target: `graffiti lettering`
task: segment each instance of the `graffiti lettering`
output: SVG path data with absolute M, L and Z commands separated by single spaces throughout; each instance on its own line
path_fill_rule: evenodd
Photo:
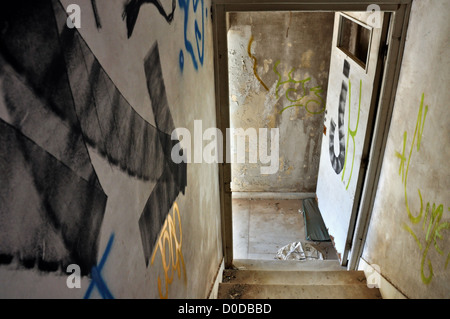
M 325 104 L 323 99 L 320 95 L 323 91 L 319 85 L 310 89 L 309 92 L 313 92 L 315 96 L 314 98 L 309 98 L 309 94 L 307 94 L 306 84 L 311 81 L 311 78 L 309 77 L 303 80 L 294 80 L 292 74 L 296 68 L 292 68 L 288 75 L 288 79 L 282 82 L 282 77 L 277 68 L 281 61 L 277 61 L 274 66 L 273 70 L 278 76 L 278 80 L 276 86 L 276 98 L 279 99 L 280 97 L 280 88 L 282 85 L 289 84 L 296 86 L 300 85 L 300 89 L 294 88 L 288 88 L 285 93 L 285 96 L 288 101 L 292 103 L 281 110 L 280 113 L 281 114 L 289 108 L 294 107 L 304 107 L 307 112 L 311 114 L 319 114 L 325 112 Z M 317 111 L 312 110 L 311 106 L 307 106 L 312 103 L 323 107 Z M 300 93 L 300 97 L 295 99 L 290 97 L 296 93 Z M 308 98 L 304 100 L 304 98 Z
M 158 288 L 160 299 L 168 299 L 169 285 L 173 282 L 174 276 L 174 272 L 177 271 L 178 278 L 181 278 L 181 270 L 183 273 L 183 277 L 186 284 L 186 273 L 184 259 L 182 253 L 182 231 L 180 214 L 177 202 L 174 202 L 172 216 L 169 214 L 164 224 L 160 235 L 158 239 L 156 248 L 151 259 L 151 263 L 153 266 L 156 254 L 159 250 L 161 257 L 162 265 L 164 273 L 164 283 L 165 289 L 163 294 L 162 285 L 162 281 L 160 276 L 158 276 Z M 177 225 L 178 229 L 179 237 L 177 235 Z M 168 251 L 168 255 L 166 255 L 167 249 Z
M 341 90 L 339 99 L 338 116 L 338 122 L 339 144 L 339 154 L 337 157 L 335 150 L 334 140 L 336 125 L 333 118 L 330 119 L 329 151 L 330 159 L 332 167 L 336 174 L 340 174 L 343 169 L 345 163 L 346 155 L 345 135 L 344 128 L 344 122 L 345 106 L 347 97 L 348 87 L 345 81 L 342 81 Z M 346 78 L 350 77 L 349 76 L 350 68 L 350 64 L 344 59 L 343 73 Z
M 332 117 L 331 119 L 330 128 L 329 146 L 330 158 L 332 166 L 337 175 L 342 172 L 341 180 L 344 181 L 347 169 L 347 162 L 349 155 L 349 142 L 351 137 L 353 147 L 352 148 L 352 159 L 350 171 L 346 185 L 346 190 L 348 190 L 352 176 L 354 166 L 356 150 L 356 143 L 355 138 L 357 134 L 359 125 L 361 108 L 362 92 L 362 79 L 360 82 L 357 117 L 355 129 L 353 130 L 350 128 L 351 124 L 352 91 L 352 84 L 349 78 L 350 74 L 350 64 L 344 59 L 343 74 L 348 80 L 348 84 L 343 80 L 341 90 L 339 101 L 338 116 L 339 144 L 339 156 L 335 156 L 334 137 L 336 125 Z M 344 143 L 345 134 L 344 131 L 344 120 L 345 106 L 347 99 L 347 92 L 348 94 L 348 115 L 347 138 L 345 144 Z
M 409 155 L 407 161 L 405 156 L 407 137 L 407 131 L 404 132 L 403 139 L 403 145 L 402 152 L 396 152 L 395 156 L 400 159 L 399 174 L 402 178 L 402 183 L 404 187 L 405 205 L 409 221 L 411 225 L 404 223 L 403 228 L 411 234 L 422 253 L 421 262 L 421 279 L 423 283 L 428 284 L 431 282 L 434 275 L 433 266 L 428 255 L 431 244 L 433 244 L 436 252 L 443 256 L 444 252 L 439 245 L 438 239 L 442 241 L 443 237 L 442 231 L 446 230 L 450 230 L 450 223 L 446 222 L 441 222 L 444 210 L 444 205 L 427 202 L 424 215 L 424 208 L 422 195 L 419 188 L 418 192 L 420 203 L 420 212 L 415 216 L 411 211 L 408 198 L 407 185 L 410 163 L 415 146 L 419 153 L 428 109 L 428 105 L 424 105 L 425 94 L 422 94 L 416 125 L 411 146 Z M 413 228 L 416 228 L 422 220 L 422 227 L 417 230 L 423 233 L 420 240 Z M 444 269 L 447 268 L 450 255 L 448 252 L 444 265 Z M 424 240 L 425 245 L 422 245 Z M 450 211 L 450 207 L 447 209 Z
M 357 133 L 359 124 L 361 107 L 361 98 L 362 84 L 362 80 L 360 80 L 359 98 L 358 107 L 358 111 L 356 127 L 354 130 L 350 130 L 351 116 L 351 94 L 352 90 L 351 86 L 351 82 L 349 79 L 349 99 L 348 122 L 348 128 L 346 145 L 345 149 L 347 150 L 345 155 L 344 166 L 342 174 L 342 180 L 343 182 L 346 170 L 347 159 L 349 151 L 349 137 L 353 138 L 352 139 L 353 145 L 353 152 L 351 168 L 349 177 L 347 182 L 346 189 L 348 189 L 352 176 L 353 169 L 354 165 L 355 155 L 355 149 L 356 145 L 355 141 L 355 137 Z

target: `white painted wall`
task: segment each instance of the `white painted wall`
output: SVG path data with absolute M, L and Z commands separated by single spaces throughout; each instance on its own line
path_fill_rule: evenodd
M 184 194 L 180 192 L 175 201 L 179 207 L 180 219 L 173 215 L 173 206 L 169 212 L 173 220 L 166 220 L 173 228 L 173 232 L 161 230 L 160 236 L 162 247 L 153 249 L 154 262 L 146 266 L 139 226 L 139 219 L 147 201 L 156 184 L 156 180 L 143 180 L 129 175 L 102 156 L 92 147 L 88 148 L 92 164 L 107 198 L 107 202 L 98 239 L 98 264 L 101 260 L 112 233 L 114 238 L 108 257 L 100 273 L 114 298 L 159 298 L 167 293 L 168 298 L 207 298 L 222 260 L 220 214 L 217 165 L 204 163 L 187 165 L 187 186 Z M 76 2 L 81 8 L 81 27 L 78 31 L 102 67 L 121 93 L 139 115 L 152 125 L 156 125 L 147 86 L 143 62 L 153 45 L 158 42 L 163 76 L 169 106 L 175 127 L 186 127 L 193 133 L 195 120 L 203 120 L 203 128 L 216 127 L 211 9 L 211 0 L 200 0 L 195 12 L 192 0 L 188 8 L 182 8 L 179 1 L 173 1 L 176 6 L 172 22 L 168 23 L 151 3 L 142 5 L 132 37 L 128 38 L 126 24 L 122 17 L 126 1 L 96 1 L 102 27 L 97 29 L 90 0 L 60 0 L 63 7 Z M 56 272 L 41 272 L 37 268 L 25 269 L 15 257 L 11 263 L 0 265 L 0 298 L 84 298 L 92 281 L 91 276 L 82 277 L 80 289 L 69 289 L 66 285 L 67 273 L 62 269 Z M 197 48 L 194 22 L 199 25 L 204 43 L 203 64 Z M 189 17 L 186 32 L 186 39 L 193 45 L 193 53 L 199 66 L 196 70 L 186 45 L 184 23 L 185 17 Z M 0 104 L 0 117 L 8 122 L 8 114 L 3 97 L 5 92 L 2 86 Z M 172 1 L 161 1 L 166 12 L 172 12 Z M 14 236 L 26 236 L 25 231 L 18 226 Z M 94 289 L 90 298 L 101 298 L 98 290 Z M 6 227 L 4 222 L 3 211 L 0 215 L 0 227 Z M 184 53 L 184 68 L 180 64 L 180 52 Z M 70 203 L 65 210 L 57 213 L 70 214 Z M 169 241 L 180 249 L 169 250 Z M 5 241 L 1 241 L 0 248 L 6 250 Z M 28 195 L 24 189 L 22 194 L 25 199 Z M 9 202 L 20 199 L 9 197 Z M 161 291 L 157 288 L 161 279 Z M 152 166 L 153 162 L 149 160 L 147 165 Z M 81 61 L 80 72 L 84 72 Z M 121 118 L 115 118 L 120 124 Z

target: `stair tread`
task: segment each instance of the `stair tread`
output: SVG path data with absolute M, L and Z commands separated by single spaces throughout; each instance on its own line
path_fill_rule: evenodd
M 381 299 L 381 295 L 378 288 L 369 288 L 365 285 L 299 285 L 247 284 L 221 283 L 219 286 L 218 299 Z
M 294 285 L 298 284 L 305 285 L 343 285 L 347 284 L 366 285 L 366 278 L 363 271 L 284 271 L 262 270 L 237 270 L 225 269 L 223 275 L 223 282 L 231 283 L 254 284 L 275 284 Z
M 281 260 L 263 260 L 241 259 L 233 260 L 233 264 L 236 269 L 244 270 L 266 270 L 289 271 L 346 271 L 347 269 L 341 266 L 338 260 L 305 260 L 301 261 Z

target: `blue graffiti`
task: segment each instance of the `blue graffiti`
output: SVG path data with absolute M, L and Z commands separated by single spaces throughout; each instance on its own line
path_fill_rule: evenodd
M 204 43 L 205 39 L 204 34 L 204 22 L 205 18 L 204 13 L 204 0 L 193 0 L 193 8 L 194 14 L 197 13 L 198 7 L 199 2 L 201 2 L 201 31 L 200 29 L 197 18 L 194 23 L 195 33 L 195 38 L 197 47 L 197 51 L 198 59 L 201 65 L 203 65 L 204 57 Z M 179 5 L 180 9 L 184 10 L 184 42 L 186 51 L 190 54 L 195 70 L 198 70 L 198 63 L 194 49 L 193 45 L 188 39 L 187 33 L 189 17 L 189 5 L 191 0 L 178 0 Z M 182 71 L 184 67 L 184 53 L 183 56 L 183 64 L 181 61 L 182 54 L 180 51 L 180 67 Z
M 114 298 L 101 275 L 101 272 L 105 264 L 111 249 L 114 239 L 114 234 L 112 234 L 109 240 L 99 264 L 96 266 L 92 267 L 91 273 L 92 279 L 90 284 L 85 294 L 84 299 L 89 299 L 94 288 L 96 286 L 100 294 L 103 299 L 114 299 Z
M 184 55 L 183 50 L 180 50 L 179 59 L 179 65 L 182 72 L 183 72 L 184 68 Z

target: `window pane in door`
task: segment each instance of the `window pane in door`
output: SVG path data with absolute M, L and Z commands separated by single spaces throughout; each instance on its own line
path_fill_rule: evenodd
M 365 69 L 366 64 L 368 56 L 370 40 L 371 36 L 371 29 L 367 28 L 360 24 L 341 15 L 340 27 L 340 31 L 338 43 L 338 47 L 357 62 Z

